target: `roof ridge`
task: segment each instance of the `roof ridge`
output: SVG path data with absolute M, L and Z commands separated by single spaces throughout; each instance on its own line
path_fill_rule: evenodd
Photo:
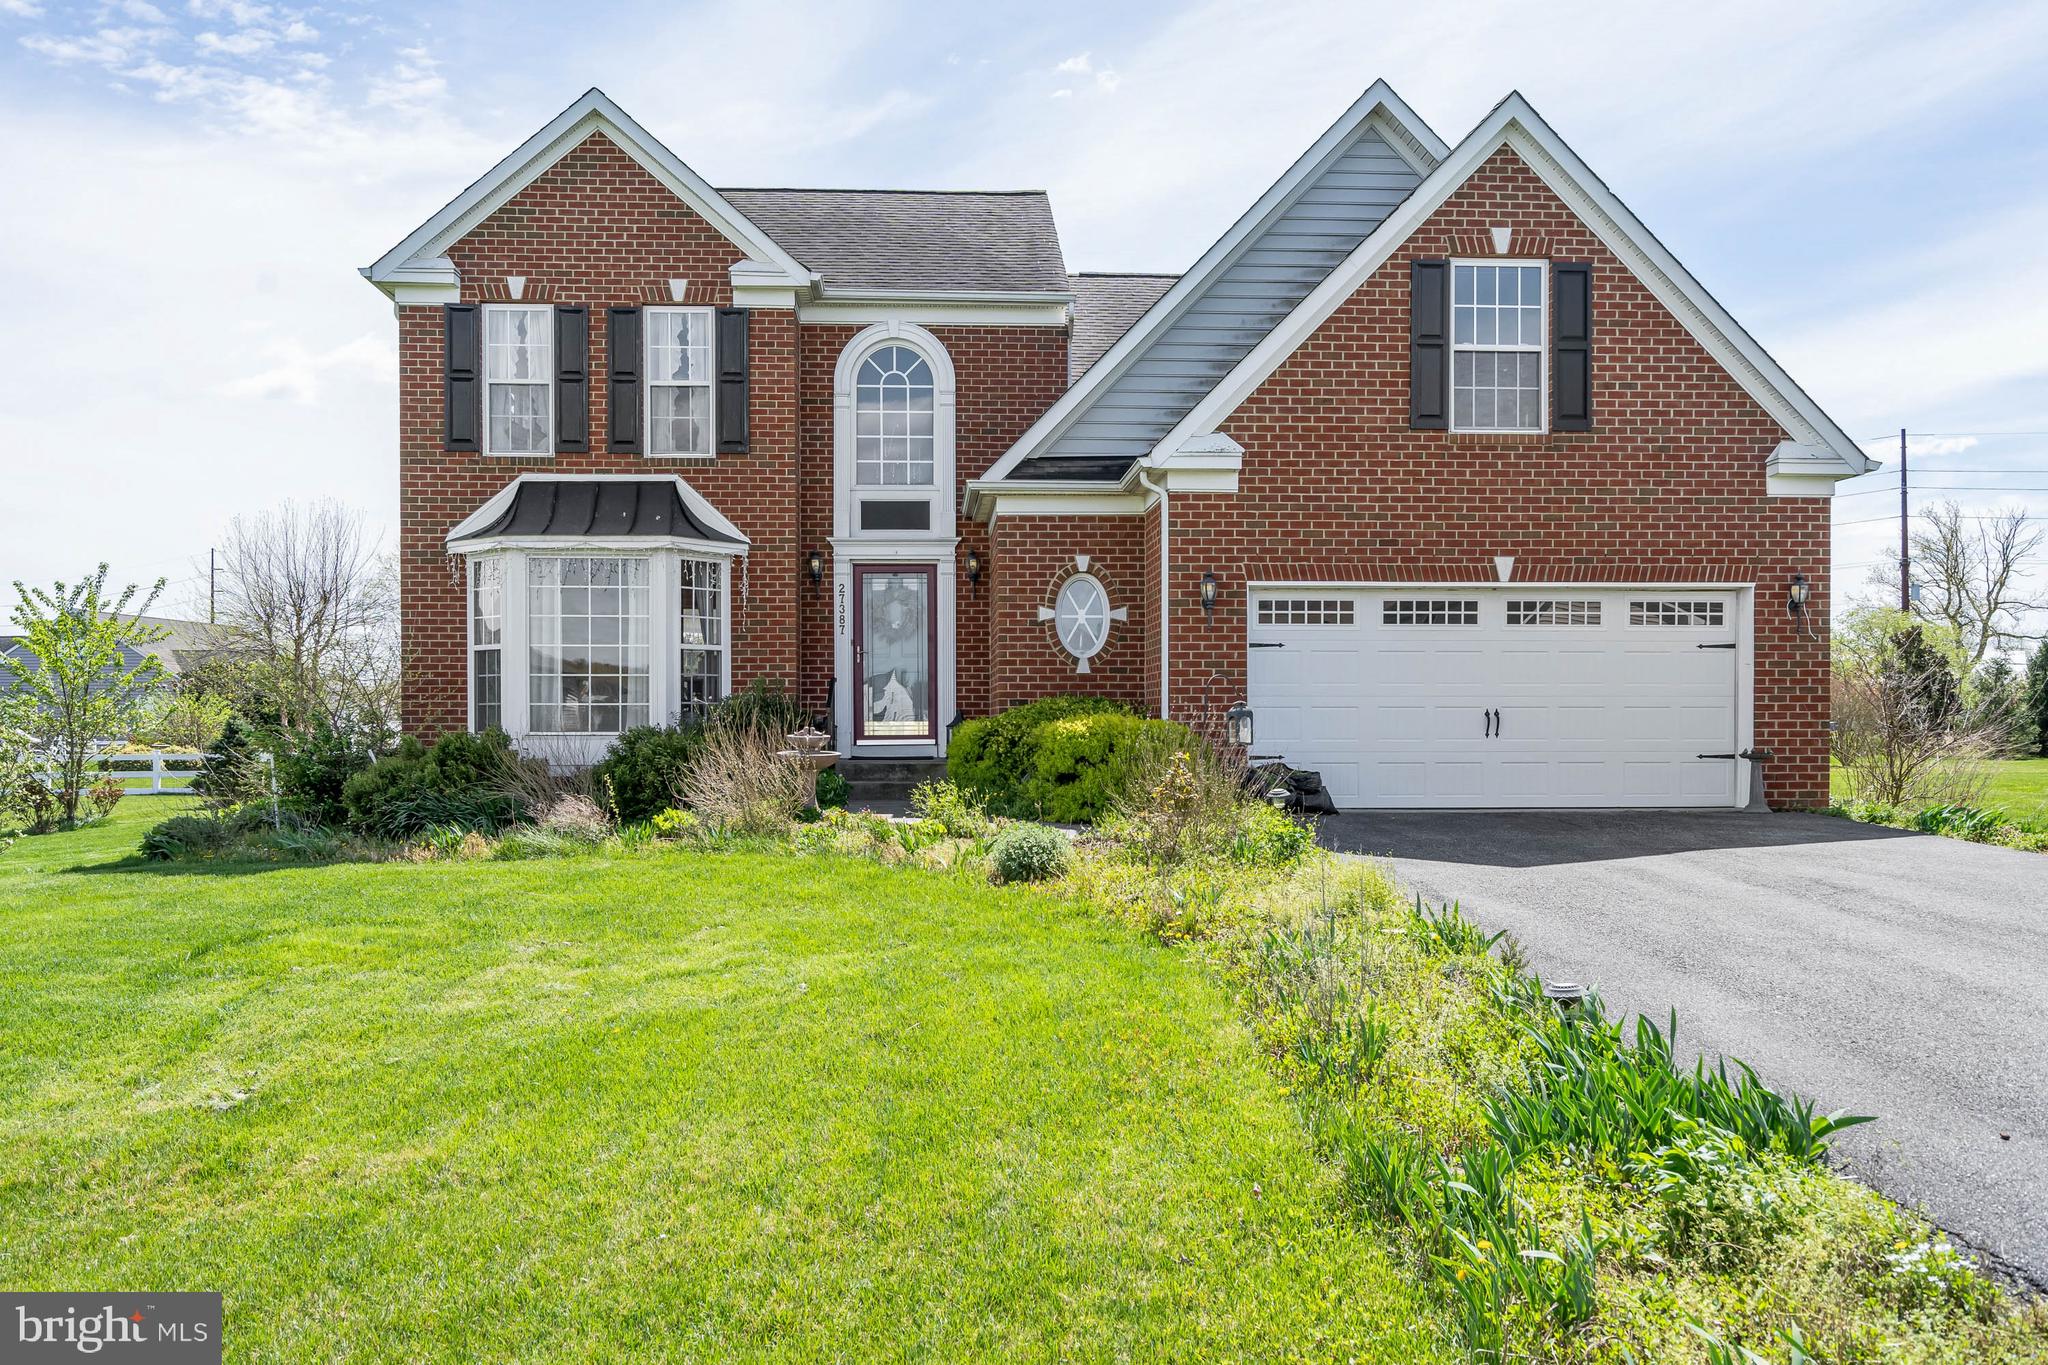
M 1082 277 L 1095 278 L 1141 278 L 1178 279 L 1182 272 L 1146 271 L 1071 271 L 1070 276 L 1078 278 Z
M 953 189 L 941 190 L 866 187 L 778 186 L 728 186 L 717 189 L 720 194 L 763 192 L 898 195 L 922 195 L 1004 197 L 1048 196 L 1049 191 L 1042 189 L 978 190 Z

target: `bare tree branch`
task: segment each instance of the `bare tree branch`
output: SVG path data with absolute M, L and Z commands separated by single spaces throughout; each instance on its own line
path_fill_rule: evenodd
M 1974 670 L 1992 652 L 2042 637 L 2022 629 L 2028 613 L 2047 607 L 2048 601 L 2030 592 L 2028 581 L 2039 560 L 2048 529 L 2033 520 L 2025 509 L 2010 508 L 1988 516 L 1967 516 L 1956 502 L 1946 501 L 1922 509 L 1911 539 L 1913 581 L 1920 590 L 1913 610 L 1924 618 L 1949 625 L 1963 645 L 1969 672 Z M 1871 576 L 1893 602 L 1898 599 L 1899 556 L 1890 550 Z

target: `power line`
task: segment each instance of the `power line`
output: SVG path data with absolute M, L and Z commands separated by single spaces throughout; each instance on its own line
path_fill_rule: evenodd
M 2048 493 L 2048 485 L 2024 486 L 1998 485 L 1915 485 L 1912 491 L 1922 493 L 1934 493 L 1968 491 L 1981 492 Z M 1856 490 L 1835 494 L 1837 498 L 1895 493 L 1896 487 L 1881 487 L 1865 490 Z M 2046 470 L 2037 472 L 2048 473 Z
M 1899 519 L 1896 515 L 1860 519 L 1844 522 L 1832 522 L 1833 530 L 1856 526 L 1884 522 L 1896 523 Z M 1973 515 L 1960 518 L 1960 520 L 1974 522 L 1985 522 L 2003 520 L 1998 516 L 1987 516 Z

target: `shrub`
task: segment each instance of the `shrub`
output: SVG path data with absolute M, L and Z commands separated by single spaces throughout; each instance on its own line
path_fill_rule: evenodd
M 781 739 L 763 728 L 708 726 L 700 749 L 684 773 L 679 792 L 685 804 L 721 833 L 758 835 L 783 834 L 815 798 L 815 780 L 807 765 L 780 755 Z
M 566 795 L 558 799 L 543 812 L 537 823 L 539 829 L 564 837 L 593 844 L 600 842 L 612 833 L 613 824 L 596 802 L 586 796 Z
M 656 837 L 668 839 L 675 839 L 684 837 L 698 828 L 700 822 L 693 812 L 678 808 L 669 808 L 655 813 L 648 823 Z
M 814 790 L 814 804 L 819 810 L 843 808 L 847 805 L 850 792 L 850 784 L 846 778 L 833 769 L 823 769 L 817 773 Z
M 273 750 L 280 806 L 316 825 L 337 826 L 347 823 L 348 813 L 343 791 L 349 778 L 369 767 L 378 758 L 366 741 L 337 731 L 322 721 L 308 734 L 279 736 Z
M 221 851 L 233 843 L 238 836 L 229 819 L 221 815 L 196 814 L 175 816 L 157 824 L 142 837 L 139 850 L 146 859 L 166 861 L 197 857 Z
M 1103 698 L 1058 695 L 1027 703 L 994 716 L 967 721 L 956 729 L 949 745 L 948 778 L 961 788 L 977 796 L 998 814 L 1023 815 L 1032 813 L 1024 803 L 1024 789 L 1035 769 L 1036 730 L 1046 722 L 1088 715 L 1132 715 L 1128 707 Z
M 1119 714 L 1102 714 L 1070 717 L 1045 722 L 1035 729 L 1031 772 L 1023 791 L 1024 804 L 1041 818 L 1064 823 L 1092 822 L 1108 812 L 1130 787 L 1133 777 L 1156 754 L 1189 751 L 1199 743 L 1191 731 L 1175 723 Z
M 912 811 L 922 819 L 935 822 L 951 837 L 974 839 L 987 838 L 995 828 L 995 822 L 972 797 L 951 781 L 921 783 L 911 794 Z
M 1254 867 L 1286 867 L 1298 862 L 1314 845 L 1314 835 L 1311 828 L 1269 804 L 1247 801 L 1243 805 L 1243 813 L 1230 844 L 1230 855 L 1234 862 Z
M 1071 857 L 1071 842 L 1058 831 L 1041 825 L 1018 823 L 1006 827 L 996 834 L 990 846 L 990 857 L 997 880 L 1004 882 L 1033 882 L 1055 878 L 1064 872 Z
M 408 736 L 396 752 L 348 778 L 342 791 L 349 826 L 360 833 L 391 840 L 411 840 L 440 825 L 495 833 L 524 814 L 520 801 L 503 790 L 508 771 L 527 761 L 514 754 L 502 732 L 493 731 L 481 736 L 456 731 L 442 736 L 430 750 Z
M 624 823 L 648 819 L 669 807 L 686 768 L 702 744 L 703 729 L 692 724 L 684 727 L 652 726 L 635 727 L 621 734 L 591 773 L 592 786 L 602 795 L 613 816 Z
M 778 741 L 807 724 L 809 719 L 795 696 L 776 684 L 757 679 L 749 688 L 718 703 L 704 720 L 705 728 L 729 727 L 764 731 Z
M 260 737 L 255 729 L 239 718 L 230 718 L 199 773 L 192 782 L 193 791 L 205 797 L 210 805 L 223 807 L 268 797 L 271 777 L 261 760 Z
M 2001 813 L 1959 804 L 1926 807 L 1911 818 L 1910 827 L 1918 831 L 1980 842 L 1997 841 L 2008 821 Z

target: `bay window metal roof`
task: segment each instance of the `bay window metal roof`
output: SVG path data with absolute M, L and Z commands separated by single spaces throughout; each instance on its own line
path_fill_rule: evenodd
M 618 540 L 685 541 L 745 551 L 749 542 L 743 533 L 681 479 L 674 476 L 580 478 L 524 474 L 447 534 L 450 549 L 483 541 L 509 540 L 614 541 Z

